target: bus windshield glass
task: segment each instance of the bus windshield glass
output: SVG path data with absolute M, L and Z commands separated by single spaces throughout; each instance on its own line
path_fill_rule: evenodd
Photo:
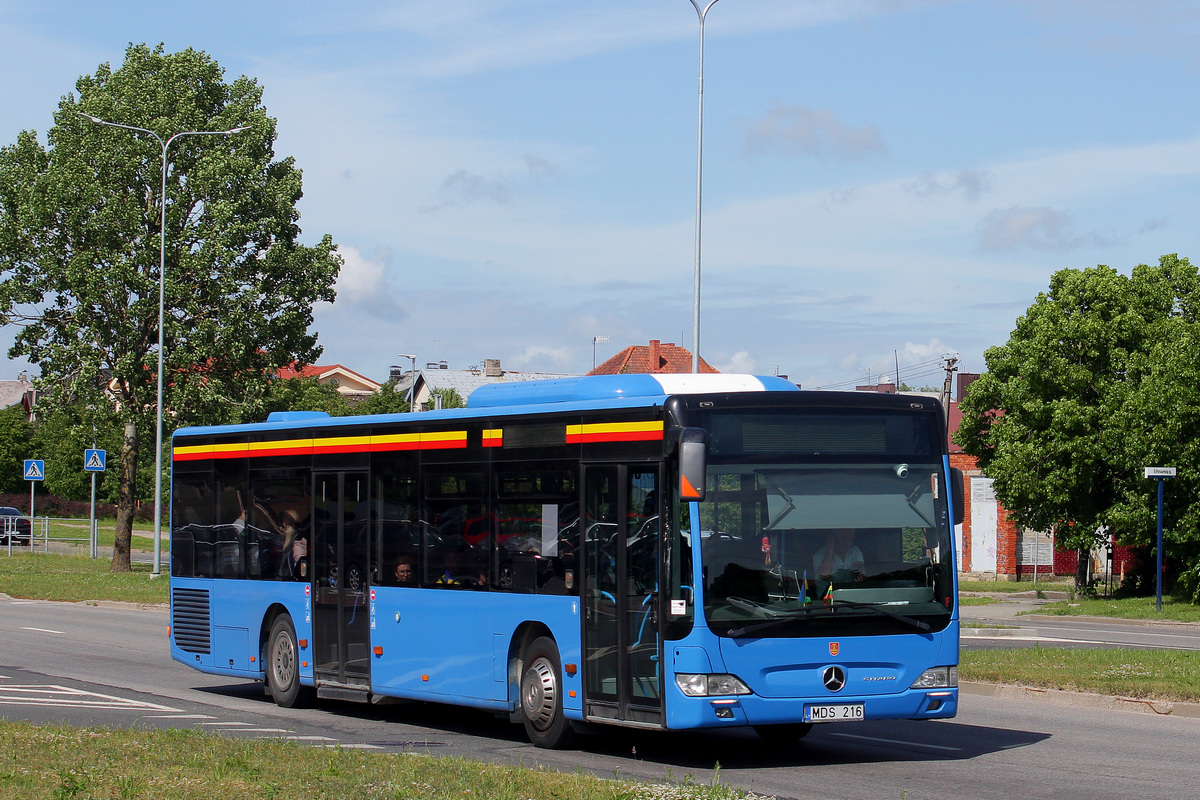
M 836 430 L 861 434 L 869 419 L 825 420 L 824 441 L 819 451 L 804 443 L 789 453 L 778 452 L 779 440 L 732 437 L 730 432 L 759 426 L 718 421 L 708 464 L 706 499 L 699 504 L 704 610 L 708 626 L 719 634 L 788 637 L 918 632 L 943 629 L 949 622 L 953 591 L 953 555 L 941 459 L 916 423 L 879 420 L 879 436 L 872 443 L 857 435 L 847 435 L 839 447 Z

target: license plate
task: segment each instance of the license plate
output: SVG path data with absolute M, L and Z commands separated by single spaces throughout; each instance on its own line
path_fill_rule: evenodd
M 811 723 L 861 721 L 865 719 L 865 710 L 863 704 L 827 704 L 825 705 L 809 705 L 804 707 L 804 721 Z

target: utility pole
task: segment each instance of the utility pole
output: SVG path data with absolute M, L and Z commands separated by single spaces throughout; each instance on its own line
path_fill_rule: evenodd
M 954 373 L 957 371 L 957 366 L 959 359 L 957 355 L 947 355 L 942 357 L 945 362 L 945 375 L 944 384 L 942 392 L 942 401 L 943 407 L 948 415 L 949 409 L 952 381 Z

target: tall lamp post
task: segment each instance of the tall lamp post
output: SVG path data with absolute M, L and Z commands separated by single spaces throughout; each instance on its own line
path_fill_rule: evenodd
M 164 350 L 165 285 L 166 207 L 166 187 L 169 147 L 173 141 L 184 136 L 229 135 L 249 130 L 251 126 L 240 126 L 232 129 L 219 131 L 186 131 L 177 133 L 165 140 L 154 131 L 140 127 L 110 122 L 82 112 L 77 113 L 94 124 L 124 129 L 150 135 L 160 144 L 162 161 L 160 207 L 160 256 L 158 322 L 157 386 L 156 395 L 156 452 L 155 467 L 153 577 L 161 575 L 162 486 Z
M 415 413 L 415 393 L 416 367 L 416 356 L 412 354 L 397 354 L 398 358 L 409 359 L 412 363 L 412 370 L 409 391 L 409 395 L 410 413 Z
M 704 53 L 704 24 L 707 13 L 718 0 L 711 0 L 702 8 L 698 0 L 689 0 L 697 12 L 699 23 L 699 56 L 697 158 L 695 245 L 692 357 L 692 373 L 699 373 L 700 345 L 700 297 L 701 275 L 701 241 L 703 117 Z

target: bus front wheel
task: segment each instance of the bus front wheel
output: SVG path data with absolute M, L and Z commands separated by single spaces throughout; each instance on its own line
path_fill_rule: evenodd
M 562 687 L 560 658 L 555 641 L 546 637 L 542 637 L 533 641 L 525 651 L 520 687 L 520 707 L 523 724 L 528 738 L 535 746 L 552 749 L 565 747 L 572 741 L 574 732 L 562 709 Z
M 293 624 L 289 616 L 285 614 L 275 619 L 268 638 L 265 664 L 267 685 L 276 704 L 282 707 L 290 708 L 302 705 L 303 691 L 299 676 L 299 662 L 297 641 Z

